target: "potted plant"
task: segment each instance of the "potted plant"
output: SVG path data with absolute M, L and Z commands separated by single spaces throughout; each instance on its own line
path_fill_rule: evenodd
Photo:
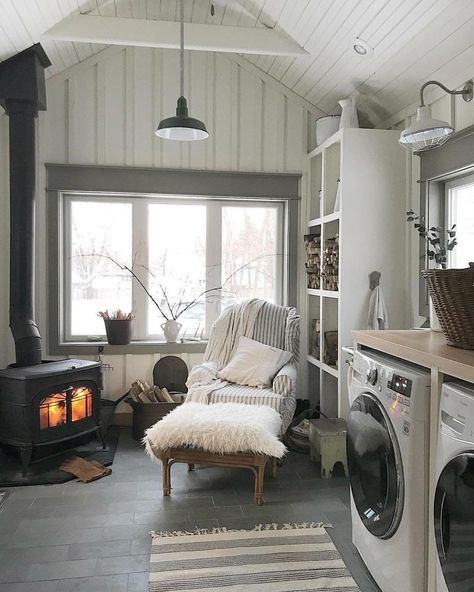
M 447 264 L 448 253 L 454 249 L 457 244 L 456 236 L 455 223 L 450 229 L 444 229 L 438 226 L 434 227 L 426 228 L 424 217 L 420 217 L 414 210 L 407 211 L 407 222 L 412 223 L 420 238 L 425 242 L 427 259 L 435 265 L 431 267 L 446 270 Z M 433 306 L 431 296 L 430 298 L 430 321 L 431 329 L 438 332 L 442 331 L 438 318 Z
M 94 257 L 100 257 L 109 260 L 121 270 L 127 272 L 139 284 L 156 308 L 165 321 L 161 326 L 163 330 L 166 342 L 176 342 L 178 338 L 179 332 L 182 326 L 178 320 L 184 313 L 201 302 L 203 298 L 211 296 L 219 298 L 221 292 L 234 276 L 254 263 L 262 258 L 275 256 L 276 254 L 261 255 L 239 267 L 223 281 L 223 283 L 219 286 L 207 289 L 203 291 L 189 301 L 185 301 L 182 296 L 175 302 L 171 302 L 166 289 L 162 284 L 159 285 L 162 295 L 162 299 L 154 296 L 136 272 L 134 263 L 129 266 L 119 262 L 109 255 L 94 253 L 88 255 Z M 142 267 L 148 274 L 153 275 L 147 267 L 137 264 L 137 266 Z
M 132 334 L 132 323 L 134 316 L 132 312 L 126 313 L 119 309 L 111 312 L 107 310 L 98 312 L 98 314 L 104 321 L 108 343 L 111 345 L 126 345 L 130 343 Z

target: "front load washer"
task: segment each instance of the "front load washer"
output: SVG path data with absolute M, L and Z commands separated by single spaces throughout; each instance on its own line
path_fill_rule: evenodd
M 347 424 L 347 448 L 351 495 L 352 529 L 353 543 L 382 592 L 423 592 L 426 588 L 426 541 L 428 513 L 427 499 L 430 374 L 427 370 L 392 357 L 369 350 L 355 351 L 348 378 L 350 409 Z
M 437 482 L 434 509 L 434 523 L 437 553 L 437 592 L 474 592 L 474 386 L 463 383 L 444 383 L 442 390 L 440 408 L 440 422 L 437 457 Z

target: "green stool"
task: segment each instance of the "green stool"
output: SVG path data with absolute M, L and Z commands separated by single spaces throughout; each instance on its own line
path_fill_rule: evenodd
M 313 462 L 321 461 L 321 477 L 327 479 L 331 478 L 334 466 L 338 461 L 343 465 L 346 477 L 348 474 L 348 470 L 346 448 L 346 422 L 342 419 L 312 419 L 310 423 L 309 437 L 310 443 L 310 457 Z

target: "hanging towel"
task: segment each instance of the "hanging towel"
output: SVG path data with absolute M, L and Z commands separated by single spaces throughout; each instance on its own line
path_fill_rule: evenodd
M 368 329 L 377 330 L 381 330 L 388 329 L 389 325 L 388 320 L 388 314 L 386 305 L 382 290 L 379 285 L 373 289 L 370 297 L 369 306 L 367 326 Z

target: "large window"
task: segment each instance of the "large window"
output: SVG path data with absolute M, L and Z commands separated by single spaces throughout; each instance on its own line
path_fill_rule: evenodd
M 62 194 L 63 213 L 61 267 L 61 313 L 62 341 L 82 341 L 105 335 L 103 320 L 97 316 L 98 311 L 121 309 L 135 314 L 134 335 L 135 340 L 161 340 L 164 318 L 159 309 L 169 318 L 184 310 L 177 320 L 183 325 L 181 336 L 186 337 L 205 337 L 223 307 L 246 298 L 257 297 L 282 304 L 284 271 L 284 221 L 285 205 L 283 201 L 198 199 L 191 198 L 76 194 Z M 129 269 L 138 277 L 133 279 Z M 155 302 L 147 295 L 147 290 Z
M 457 246 L 450 252 L 449 261 L 449 267 L 460 268 L 466 268 L 470 262 L 474 261 L 474 174 L 468 177 L 464 177 L 457 180 L 446 183 L 448 219 L 448 227 L 456 224 L 456 232 Z

